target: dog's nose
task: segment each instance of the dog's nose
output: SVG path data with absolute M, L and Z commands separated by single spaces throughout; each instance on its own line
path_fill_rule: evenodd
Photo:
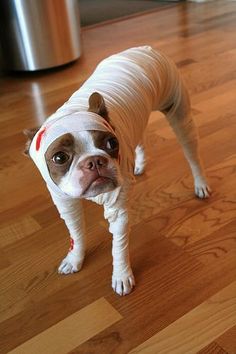
M 106 167 L 108 163 L 108 159 L 106 157 L 100 156 L 92 156 L 87 158 L 86 158 L 79 163 L 79 167 L 83 169 L 92 170 Z

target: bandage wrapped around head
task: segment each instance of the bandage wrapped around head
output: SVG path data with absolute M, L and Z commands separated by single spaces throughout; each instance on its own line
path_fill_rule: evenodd
M 69 198 L 54 182 L 50 176 L 45 157 L 45 154 L 49 146 L 58 138 L 63 135 L 68 133 L 73 134 L 78 132 L 94 130 L 112 132 L 110 133 L 115 134 L 112 128 L 106 120 L 99 115 L 95 113 L 91 112 L 85 112 L 71 113 L 65 114 L 65 112 L 56 112 L 45 122 L 35 136 L 31 144 L 29 153 L 34 162 L 38 168 L 41 174 L 45 181 L 50 192 L 59 197 L 65 198 Z

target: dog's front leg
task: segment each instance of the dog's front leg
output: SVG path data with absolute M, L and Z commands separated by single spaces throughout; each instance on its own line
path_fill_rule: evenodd
M 61 274 L 68 274 L 78 272 L 82 267 L 83 262 L 85 254 L 85 241 L 84 220 L 83 209 L 81 204 L 81 200 L 75 199 L 62 200 L 52 195 L 53 200 L 59 212 L 61 217 L 65 222 L 70 234 L 70 239 L 71 243 L 69 251 L 66 257 L 62 261 L 57 271 Z
M 130 263 L 129 250 L 129 235 L 128 216 L 128 212 L 126 208 L 105 208 L 105 216 L 108 220 L 110 225 L 109 230 L 113 235 L 112 248 L 113 263 L 112 286 L 113 290 L 120 295 L 126 295 L 130 293 L 135 284 L 134 278 Z
M 117 234 L 113 234 L 112 254 L 113 258 L 113 266 L 112 283 L 112 287 L 114 291 L 120 295 L 126 295 L 130 293 L 135 284 L 135 280 L 133 274 L 130 264 L 129 253 L 128 237 L 128 233 L 121 235 Z

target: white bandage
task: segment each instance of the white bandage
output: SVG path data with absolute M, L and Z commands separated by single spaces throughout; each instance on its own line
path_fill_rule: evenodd
M 87 130 L 101 130 L 114 132 L 108 123 L 103 118 L 96 114 L 88 111 L 88 101 L 91 94 L 96 91 L 103 95 L 108 111 L 111 125 L 115 127 L 115 133 L 120 143 L 121 169 L 125 177 L 132 179 L 134 167 L 135 149 L 143 135 L 151 111 L 157 109 L 161 110 L 173 103 L 174 97 L 177 102 L 170 110 L 175 111 L 175 107 L 178 103 L 178 97 L 181 97 L 181 85 L 178 72 L 173 62 L 160 53 L 155 51 L 149 46 L 144 47 L 132 48 L 103 60 L 82 87 L 71 96 L 69 100 L 52 115 L 47 120 L 33 139 L 30 149 L 30 155 L 39 169 L 50 191 L 63 199 L 68 199 L 67 195 L 63 193 L 52 180 L 49 174 L 44 155 L 48 147 L 55 139 L 64 134 Z
M 115 134 L 119 141 L 121 161 L 120 166 L 123 177 L 126 183 L 131 183 L 134 171 L 135 149 L 142 139 L 151 111 L 169 109 L 169 117 L 175 114 L 182 96 L 182 84 L 175 64 L 160 53 L 154 51 L 151 47 L 146 47 L 133 48 L 112 56 L 102 61 L 90 77 L 79 90 L 75 92 L 65 104 L 61 107 L 48 119 L 35 137 L 30 148 L 30 154 L 44 178 L 61 215 L 68 227 L 71 235 L 74 239 L 81 240 L 83 232 L 80 227 L 81 219 L 81 208 L 77 208 L 77 212 L 73 211 L 76 206 L 76 202 L 61 191 L 51 178 L 48 171 L 44 155 L 48 147 L 55 139 L 64 134 L 84 130 L 96 130 L 113 131 L 103 118 L 94 113 L 88 112 L 88 103 L 90 95 L 94 92 L 100 93 L 104 98 L 111 124 L 115 129 Z M 129 264 L 128 247 L 128 228 L 126 204 L 126 194 L 124 186 L 113 191 L 90 199 L 104 205 L 106 217 L 110 223 L 110 230 L 114 235 L 113 240 L 114 276 L 119 279 L 119 274 L 128 277 L 129 282 L 134 282 Z M 118 284 L 119 280 L 114 279 L 114 283 Z
M 63 135 L 67 133 L 71 133 L 72 135 L 77 132 L 93 130 L 105 131 L 109 131 L 114 134 L 112 127 L 102 117 L 97 114 L 90 112 L 81 112 L 68 114 L 57 112 L 49 118 L 43 125 L 39 131 L 38 131 L 33 140 L 30 147 L 30 155 L 40 171 L 50 191 L 50 192 L 63 199 L 68 199 L 67 195 L 61 191 L 51 178 L 48 169 L 45 158 L 45 154 L 49 146 L 58 138 Z

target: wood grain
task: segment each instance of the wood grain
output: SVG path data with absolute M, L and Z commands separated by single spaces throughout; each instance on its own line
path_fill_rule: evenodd
M 35 73 L 8 73 L 0 76 L 0 224 L 0 353 L 19 352 L 25 347 L 28 353 L 39 353 L 38 343 L 51 351 L 87 354 L 126 354 L 148 342 L 150 338 L 162 338 L 156 345 L 166 343 L 166 348 L 186 354 L 193 352 L 235 354 L 235 312 L 231 308 L 236 276 L 236 102 L 235 98 L 236 80 L 235 62 L 236 58 L 236 2 L 216 0 L 199 4 L 188 2 L 177 3 L 159 12 L 153 12 L 128 19 L 83 29 L 82 34 L 83 54 L 77 62 L 61 68 Z M 111 237 L 100 206 L 84 201 L 87 233 L 87 253 L 82 272 L 69 276 L 60 276 L 57 272 L 57 267 L 69 248 L 69 238 L 68 233 L 53 204 L 41 176 L 31 161 L 22 155 L 25 139 L 22 133 L 23 129 L 37 127 L 65 101 L 87 79 L 101 59 L 127 48 L 146 44 L 163 51 L 175 61 L 190 92 L 194 118 L 199 130 L 201 155 L 214 193 L 208 201 L 200 201 L 194 196 L 192 179 L 187 163 L 171 129 L 161 113 L 155 111 L 151 114 L 146 141 L 147 163 L 145 174 L 137 178 L 130 204 L 130 217 L 131 229 L 130 242 L 131 258 L 137 284 L 133 293 L 123 299 L 115 295 L 111 288 L 112 259 L 111 254 Z M 67 323 L 72 324 L 78 333 L 70 344 L 67 336 L 61 346 L 62 334 L 68 330 Z M 198 333 L 197 340 L 193 338 L 194 329 Z M 114 321 L 109 319 L 110 314 L 115 314 Z M 99 325 L 91 331 L 94 321 Z M 47 347 L 50 338 L 56 339 Z M 186 339 L 186 332 L 193 340 Z
M 17 220 L 9 225 L 4 227 L 0 229 L 0 246 L 3 247 L 11 243 L 13 243 L 28 235 L 29 235 L 41 229 L 40 225 L 37 223 L 35 219 L 29 216 L 21 219 Z
M 236 281 L 194 309 L 160 332 L 155 335 L 147 341 L 131 351 L 130 354 L 140 353 L 147 354 L 153 353 L 164 354 L 180 354 L 185 353 L 194 354 L 215 339 L 220 335 L 233 326 L 236 320 Z
M 224 349 L 227 353 L 232 354 L 234 354 L 236 351 L 236 326 L 233 326 L 232 328 L 227 331 L 221 336 L 216 340 L 217 344 Z
M 26 354 L 30 353 L 47 354 L 55 353 L 60 354 L 65 353 L 92 337 L 98 332 L 102 331 L 105 328 L 120 320 L 122 318 L 119 314 L 106 300 L 102 298 L 73 314 L 40 334 L 11 351 L 8 353 L 15 354 Z
M 227 354 L 227 352 L 219 346 L 216 342 L 213 342 L 207 346 L 203 349 L 198 352 L 197 354 L 213 354 L 211 353 L 218 354 Z

